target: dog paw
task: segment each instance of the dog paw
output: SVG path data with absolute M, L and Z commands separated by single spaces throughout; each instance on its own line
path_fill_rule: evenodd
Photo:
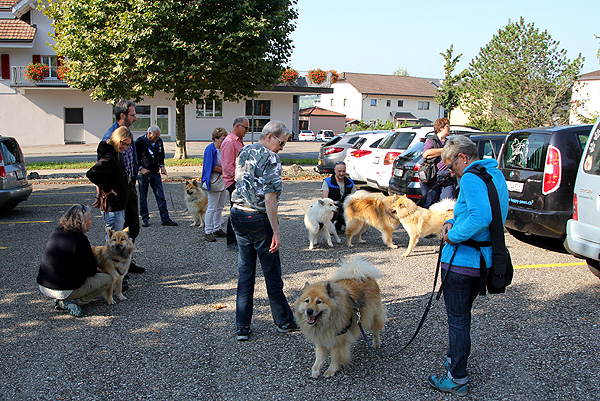
M 391 249 L 397 249 L 398 247 L 398 245 L 392 244 L 387 246 Z
M 190 227 L 192 227 L 196 226 L 196 223 L 194 222 L 190 224 Z
M 336 371 L 337 370 L 332 370 L 328 369 L 323 375 L 325 377 L 331 377 L 335 375 Z
M 406 253 L 404 253 L 400 256 L 405 257 L 409 256 L 409 254 L 405 252 Z
M 320 372 L 318 369 L 317 371 L 313 370 L 311 375 L 313 379 L 314 378 L 315 379 L 319 377 L 320 373 Z
M 307 249 L 312 250 L 313 249 L 313 245 L 309 245 L 309 248 Z
M 116 296 L 119 301 L 123 301 L 127 299 L 124 295 L 116 295 Z
M 333 243 L 328 243 L 329 248 L 330 247 L 333 247 Z
M 108 301 L 107 299 L 107 304 L 112 305 L 116 304 L 117 303 L 113 300 L 115 299 L 109 299 Z

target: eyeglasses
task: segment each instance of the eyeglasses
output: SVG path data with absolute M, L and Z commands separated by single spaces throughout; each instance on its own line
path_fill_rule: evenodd
M 273 138 L 275 138 L 279 143 L 280 148 L 283 148 L 285 146 L 285 142 L 281 141 L 279 138 L 274 135 L 273 134 Z
M 131 141 L 127 143 L 128 142 L 120 141 L 120 143 L 121 145 L 126 147 L 127 149 L 130 145 L 131 147 Z
M 336 162 L 334 166 L 341 165 L 345 165 L 345 162 L 341 161 L 337 161 L 339 162 Z
M 448 169 L 451 170 L 453 170 L 454 165 L 457 160 L 458 160 L 459 156 L 457 155 L 453 161 L 448 165 Z
M 249 126 L 245 126 L 240 124 L 240 126 L 246 130 L 249 130 Z

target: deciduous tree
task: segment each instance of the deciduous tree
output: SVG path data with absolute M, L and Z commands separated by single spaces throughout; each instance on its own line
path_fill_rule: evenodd
M 185 105 L 201 98 L 213 99 L 218 98 L 231 101 L 252 97 L 259 87 L 269 87 L 276 83 L 293 49 L 289 35 L 295 27 L 297 12 L 293 7 L 297 0 L 130 0 L 119 2 L 100 0 L 48 0 L 44 11 L 54 22 L 55 51 L 64 58 L 68 69 L 67 80 L 72 87 L 92 91 L 92 97 L 97 100 L 114 101 L 121 98 L 139 100 L 143 97 L 151 97 L 158 93 L 164 93 L 176 102 L 176 118 L 177 158 L 187 158 L 185 146 Z
M 467 90 L 461 101 L 461 106 L 475 119 L 484 117 L 488 120 L 507 121 L 515 128 L 568 123 L 569 106 L 573 84 L 581 69 L 584 60 L 580 53 L 573 62 L 566 58 L 566 50 L 558 48 L 559 43 L 551 38 L 547 31 L 541 31 L 534 27 L 534 23 L 526 24 L 522 17 L 518 22 L 511 22 L 497 33 L 470 64 Z

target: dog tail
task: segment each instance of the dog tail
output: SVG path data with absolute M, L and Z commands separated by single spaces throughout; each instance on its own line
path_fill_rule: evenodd
M 369 278 L 375 279 L 380 278 L 383 276 L 380 271 L 371 265 L 367 260 L 362 257 L 355 255 L 347 259 L 343 259 L 341 263 L 341 267 L 335 271 L 331 278 L 332 281 L 342 280 L 343 279 L 351 279 L 363 281 Z
M 456 201 L 455 199 L 443 199 L 430 206 L 429 210 L 433 211 L 444 212 L 449 211 L 454 209 Z

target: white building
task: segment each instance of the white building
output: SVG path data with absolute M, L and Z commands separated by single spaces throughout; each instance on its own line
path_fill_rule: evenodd
M 581 116 L 589 118 L 600 115 L 600 70 L 580 75 L 574 84 L 571 101 L 573 108 L 570 114 L 570 124 L 577 124 L 582 123 Z
M 345 72 L 340 75 L 338 82 L 332 84 L 333 94 L 321 94 L 321 101 L 316 106 L 341 113 L 352 119 L 362 120 L 368 123 L 375 123 L 378 119 L 382 121 L 391 120 L 398 124 L 404 121 L 414 124 L 426 124 L 433 123 L 438 117 L 443 117 L 444 109 L 435 102 L 435 96 L 437 89 L 433 82 L 422 78 L 414 77 L 387 75 L 352 73 Z
M 112 105 L 91 100 L 90 93 L 72 88 L 58 78 L 60 60 L 48 43 L 53 39 L 47 34 L 53 30 L 50 20 L 36 8 L 38 0 L 0 0 L 0 135 L 16 137 L 21 145 L 38 145 L 98 142 L 113 121 Z M 294 132 L 298 132 L 299 95 L 332 93 L 327 83 L 317 87 L 307 87 L 305 78 L 292 85 L 277 85 L 268 90 L 259 90 L 256 98 L 232 102 L 220 101 L 200 102 L 186 105 L 186 140 L 210 140 L 213 128 L 222 127 L 231 130 L 234 118 L 243 114 L 250 120 L 255 139 L 264 125 L 271 120 L 281 120 Z M 136 105 L 138 120 L 132 129 L 137 136 L 142 135 L 152 123 L 161 126 L 163 141 L 175 141 L 175 103 L 162 93 L 156 93 L 154 97 L 143 100 Z M 35 83 L 25 78 L 25 66 L 33 62 L 49 65 L 49 77 Z

